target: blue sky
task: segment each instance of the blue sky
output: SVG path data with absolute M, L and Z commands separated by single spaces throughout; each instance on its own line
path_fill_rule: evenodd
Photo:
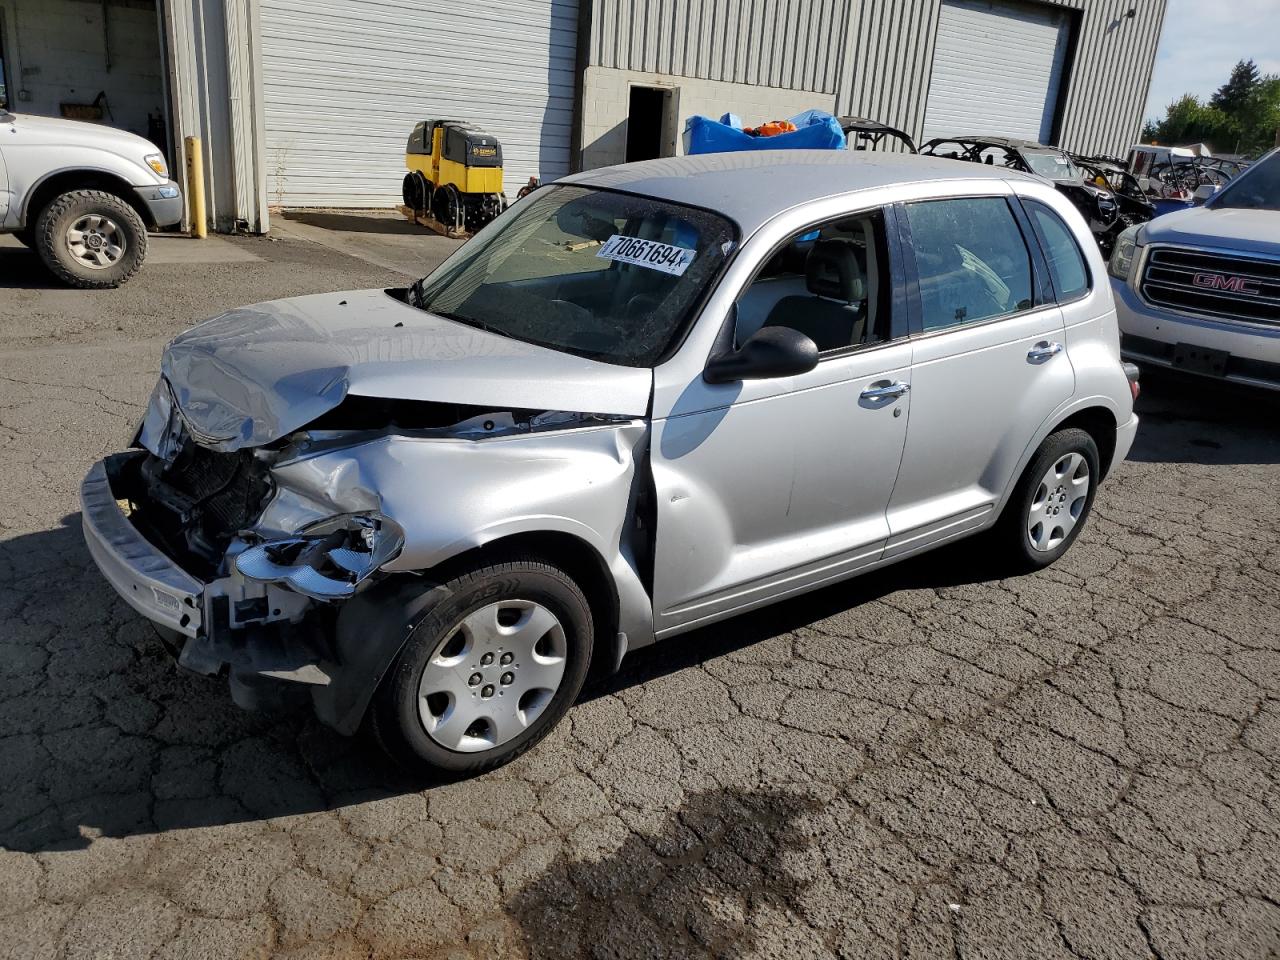
M 1162 117 L 1168 104 L 1185 93 L 1192 93 L 1206 100 L 1228 77 L 1232 66 L 1240 59 L 1254 59 L 1263 73 L 1280 73 L 1280 0 L 1168 0 L 1168 7 L 1158 50 L 1145 117 Z

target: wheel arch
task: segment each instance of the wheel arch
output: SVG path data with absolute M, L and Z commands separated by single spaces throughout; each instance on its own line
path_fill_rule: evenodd
M 455 555 L 426 573 L 433 578 L 449 579 L 455 571 L 481 563 L 496 563 L 522 557 L 530 557 L 545 561 L 565 571 L 581 588 L 590 605 L 595 634 L 593 641 L 593 663 L 597 663 L 596 652 L 609 649 L 616 641 L 620 616 L 620 599 L 617 585 L 605 559 L 596 547 L 580 536 L 561 530 L 533 530 L 507 534 Z M 616 663 L 622 654 L 610 657 L 610 664 Z
M 590 606 L 594 628 L 592 643 L 592 675 L 615 669 L 626 647 L 619 629 L 620 603 L 618 588 L 603 556 L 586 539 L 561 531 L 530 531 L 511 534 L 456 554 L 428 569 L 414 573 L 397 573 L 346 602 L 337 616 L 334 634 L 336 660 L 329 685 L 313 688 L 313 704 L 321 721 L 343 734 L 354 734 L 363 722 L 373 695 L 410 635 L 412 624 L 439 599 L 443 584 L 465 569 L 522 558 L 540 560 L 562 569 L 579 584 Z
M 33 221 L 50 201 L 61 194 L 77 190 L 99 190 L 116 196 L 133 208 L 147 228 L 154 228 L 155 224 L 149 210 L 139 197 L 133 186 L 123 177 L 105 170 L 90 168 L 74 168 L 50 173 L 35 184 L 28 192 L 22 215 L 22 221 L 27 228 L 34 226 Z
M 1118 422 L 1113 412 L 1105 406 L 1095 405 L 1076 410 L 1054 425 L 1049 432 L 1049 436 L 1063 429 L 1076 428 L 1082 429 L 1092 437 L 1098 449 L 1101 471 L 1100 481 L 1106 477 L 1113 465 L 1112 461 L 1115 452 Z

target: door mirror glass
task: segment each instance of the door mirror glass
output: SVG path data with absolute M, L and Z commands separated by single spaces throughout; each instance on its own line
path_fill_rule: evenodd
M 755 333 L 738 349 L 717 355 L 710 360 L 704 372 L 704 379 L 711 383 L 724 383 L 750 379 L 765 379 L 797 375 L 811 371 L 816 367 L 819 359 L 818 347 L 811 338 L 790 327 L 772 326 L 762 328 Z

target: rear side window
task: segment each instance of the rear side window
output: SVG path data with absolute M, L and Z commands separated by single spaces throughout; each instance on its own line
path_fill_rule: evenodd
M 929 332 L 1019 312 L 1033 307 L 1031 260 L 1020 229 L 1005 198 L 983 197 L 925 201 L 905 205 L 919 278 L 923 331 Z
M 1035 201 L 1024 201 L 1042 245 L 1058 300 L 1063 301 L 1073 300 L 1087 293 L 1090 287 L 1089 275 L 1083 254 L 1070 230 L 1052 210 Z

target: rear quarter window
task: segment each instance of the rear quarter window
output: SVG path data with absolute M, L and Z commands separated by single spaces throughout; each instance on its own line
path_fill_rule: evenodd
M 1071 231 L 1053 211 L 1039 202 L 1023 200 L 1029 214 L 1045 255 L 1057 298 L 1060 302 L 1076 299 L 1088 293 L 1091 285 L 1089 273 L 1085 259 Z

